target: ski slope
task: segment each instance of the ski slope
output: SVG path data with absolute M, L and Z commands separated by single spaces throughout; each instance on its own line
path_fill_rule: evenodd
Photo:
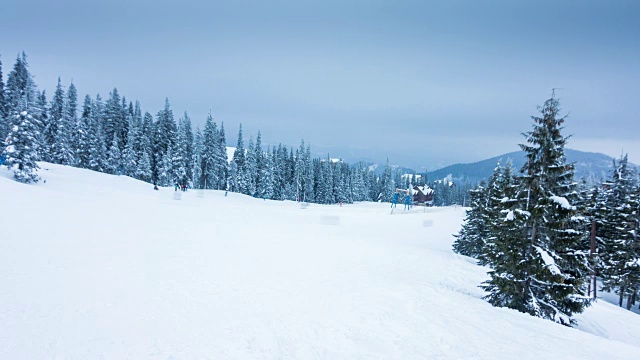
M 389 204 L 367 203 L 338 206 L 310 205 L 304 209 L 296 202 L 265 201 L 233 193 L 195 190 L 179 194 L 165 187 L 153 192 L 152 185 L 126 178 L 44 163 L 40 174 L 47 182 L 29 186 L 14 182 L 5 168 L 0 169 L 0 325 L 0 359 L 551 359 L 637 359 L 640 354 L 640 316 L 600 300 L 579 317 L 579 328 L 568 328 L 507 309 L 494 308 L 480 298 L 484 295 L 478 285 L 487 278 L 485 269 L 451 251 L 452 234 L 458 231 L 465 214 L 462 208 L 415 209 L 398 217 L 400 206 L 390 215 Z

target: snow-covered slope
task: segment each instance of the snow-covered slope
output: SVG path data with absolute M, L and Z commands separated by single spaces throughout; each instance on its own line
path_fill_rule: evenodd
M 388 204 L 367 203 L 339 206 L 310 205 L 305 208 L 294 202 L 265 201 L 231 193 L 198 190 L 180 194 L 165 188 L 155 192 L 151 185 L 131 179 L 43 163 L 41 173 L 47 184 L 25 185 L 12 181 L 4 168 L 0 173 L 0 319 L 0 359 L 542 359 L 636 359 L 640 353 L 640 317 L 601 301 L 579 316 L 580 328 L 572 329 L 506 309 L 494 308 L 480 298 L 484 295 L 477 286 L 486 278 L 486 270 L 451 252 L 451 243 L 465 214 L 462 208 L 428 208 L 390 214 Z

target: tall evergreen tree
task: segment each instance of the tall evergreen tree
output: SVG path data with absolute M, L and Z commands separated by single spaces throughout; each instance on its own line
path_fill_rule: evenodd
M 380 193 L 379 197 L 381 201 L 386 202 L 391 202 L 392 197 L 395 192 L 396 188 L 393 178 L 392 170 L 389 164 L 389 160 L 387 159 L 384 171 L 381 180 Z
M 3 143 L 10 130 L 9 121 L 9 117 L 5 94 L 5 85 L 3 80 L 2 65 L 1 58 L 0 61 L 0 147 Z
M 627 309 L 630 309 L 640 293 L 640 240 L 639 227 L 640 217 L 639 213 L 640 201 L 638 194 L 638 172 L 628 164 L 628 158 L 625 154 L 616 164 L 615 160 L 610 179 L 605 184 L 605 190 L 598 230 L 599 248 L 599 255 L 602 262 L 602 268 L 600 272 L 605 290 L 612 291 L 619 295 L 619 305 L 622 306 L 624 297 L 627 296 Z
M 251 136 L 247 148 L 247 154 L 246 154 L 244 171 L 242 175 L 243 182 L 247 188 L 242 189 L 242 193 L 252 196 L 256 195 L 257 186 L 256 182 L 258 175 L 258 167 L 257 163 L 256 152 L 254 142 Z
M 216 189 L 222 190 L 227 189 L 227 183 L 229 168 L 229 161 L 227 153 L 226 140 L 224 125 L 222 122 L 216 138 L 217 150 L 214 154 L 215 173 L 218 180 L 218 185 L 217 183 Z
M 5 141 L 5 146 L 2 154 L 5 158 L 5 165 L 14 172 L 14 178 L 19 181 L 25 183 L 36 182 L 40 179 L 37 173 L 38 166 L 36 162 L 38 154 L 37 150 L 38 144 L 38 134 L 37 127 L 33 119 L 25 110 L 19 113 L 21 114 L 15 116 L 14 124 Z
M 127 139 L 125 147 L 122 153 L 122 158 L 123 174 L 129 176 L 135 177 L 135 175 L 138 171 L 138 162 L 139 160 L 137 146 L 137 142 L 139 139 L 139 128 L 136 123 L 135 119 L 133 115 L 127 115 L 129 121 Z
M 466 212 L 466 217 L 462 227 L 459 233 L 455 235 L 456 239 L 453 245 L 453 249 L 456 253 L 478 259 L 484 256 L 485 241 L 489 235 L 489 224 L 487 217 L 487 199 L 488 193 L 486 184 L 483 180 L 475 189 L 471 191 L 470 208 Z M 495 168 L 499 171 L 500 168 Z
M 245 171 L 245 151 L 243 141 L 242 124 L 240 124 L 239 129 L 237 143 L 234 153 L 232 162 L 234 163 L 233 174 L 234 178 L 231 182 L 233 186 L 230 190 L 237 192 L 242 192 L 249 187 L 248 186 L 245 181 L 247 179 L 244 177 Z
M 202 151 L 200 163 L 201 173 L 202 178 L 200 182 L 203 188 L 208 189 L 216 189 L 220 182 L 219 174 L 216 170 L 216 155 L 218 148 L 218 131 L 210 110 L 205 123 L 204 131 L 202 137 Z
M 91 140 L 91 133 L 92 109 L 93 105 L 90 96 L 86 95 L 83 103 L 81 116 L 78 123 L 76 138 L 76 154 L 75 154 L 77 165 L 82 168 L 89 168 Z
M 505 251 L 511 255 L 494 259 L 491 263 L 494 269 L 485 289 L 491 292 L 487 299 L 496 306 L 507 306 L 532 315 L 548 319 L 567 325 L 574 323 L 571 316 L 582 311 L 589 303 L 586 293 L 585 282 L 590 271 L 588 255 L 581 245 L 586 235 L 573 202 L 577 202 L 573 178 L 574 166 L 566 163 L 564 152 L 566 138 L 560 134 L 565 118 L 557 117 L 560 110 L 558 100 L 552 96 L 541 109 L 541 117 L 533 117 L 533 130 L 524 134 L 528 143 L 520 146 L 527 156 L 527 162 L 521 171 L 520 190 L 513 196 L 505 196 L 504 204 L 513 203 L 513 209 L 507 211 L 506 220 L 512 223 L 521 222 L 525 225 L 513 227 L 519 230 L 519 242 L 516 237 L 517 231 L 507 231 L 515 239 L 506 243 Z
M 156 117 L 156 123 L 154 124 L 153 147 L 152 169 L 154 176 L 154 181 L 158 178 L 158 174 L 162 166 L 169 148 L 174 145 L 177 128 L 168 98 L 165 101 L 165 105 L 163 110 L 159 111 Z
M 64 122 L 67 129 L 68 146 L 70 151 L 68 163 L 70 165 L 78 166 L 79 161 L 77 155 L 79 144 L 79 133 L 78 133 L 80 126 L 77 115 L 78 105 L 78 95 L 76 87 L 72 82 L 69 86 L 66 95 L 66 100 L 64 104 Z
M 28 64 L 26 58 L 26 54 L 23 52 L 17 56 L 16 61 L 12 70 L 8 75 L 5 91 L 5 110 L 11 121 L 9 125 L 13 125 L 13 120 L 17 121 L 16 115 L 20 114 L 23 111 L 27 111 L 28 114 L 36 114 L 38 113 L 36 105 L 37 99 L 37 90 L 31 74 L 28 69 Z M 31 115 L 34 122 L 39 122 L 40 119 L 35 118 Z
M 121 175 L 123 169 L 122 162 L 122 158 L 119 146 L 120 142 L 117 133 L 113 138 L 112 142 L 107 155 L 108 159 L 106 165 L 108 173 L 112 174 Z

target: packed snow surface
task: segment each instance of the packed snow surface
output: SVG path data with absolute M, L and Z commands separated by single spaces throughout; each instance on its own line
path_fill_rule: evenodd
M 151 185 L 124 177 L 41 163 L 40 175 L 48 182 L 25 186 L 10 179 L 10 172 L 0 169 L 0 223 L 0 359 L 600 359 L 637 359 L 640 352 L 640 316 L 600 300 L 579 317 L 579 328 L 569 328 L 508 309 L 493 307 L 481 298 L 485 293 L 477 286 L 487 278 L 487 269 L 476 265 L 472 259 L 454 254 L 450 247 L 464 217 L 463 208 L 415 208 L 390 214 L 389 204 L 367 203 L 325 206 L 261 200 L 232 193 L 193 190 L 182 194 L 166 187 L 154 192 Z

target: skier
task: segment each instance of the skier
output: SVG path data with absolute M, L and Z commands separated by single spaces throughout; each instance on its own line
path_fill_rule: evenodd
M 174 191 L 176 191 L 178 190 L 178 185 L 176 182 L 174 185 L 175 190 L 174 188 Z
M 159 189 L 157 185 L 158 184 L 154 184 L 154 190 L 159 190 Z
M 228 190 L 225 190 L 225 192 L 224 196 L 227 197 L 228 193 Z
M 405 206 L 404 210 L 409 210 L 410 208 L 411 201 L 410 200 L 410 196 L 407 194 L 405 197 Z
M 395 191 L 397 192 L 393 195 L 391 207 L 394 208 L 395 208 L 398 200 L 399 195 L 397 191 Z

